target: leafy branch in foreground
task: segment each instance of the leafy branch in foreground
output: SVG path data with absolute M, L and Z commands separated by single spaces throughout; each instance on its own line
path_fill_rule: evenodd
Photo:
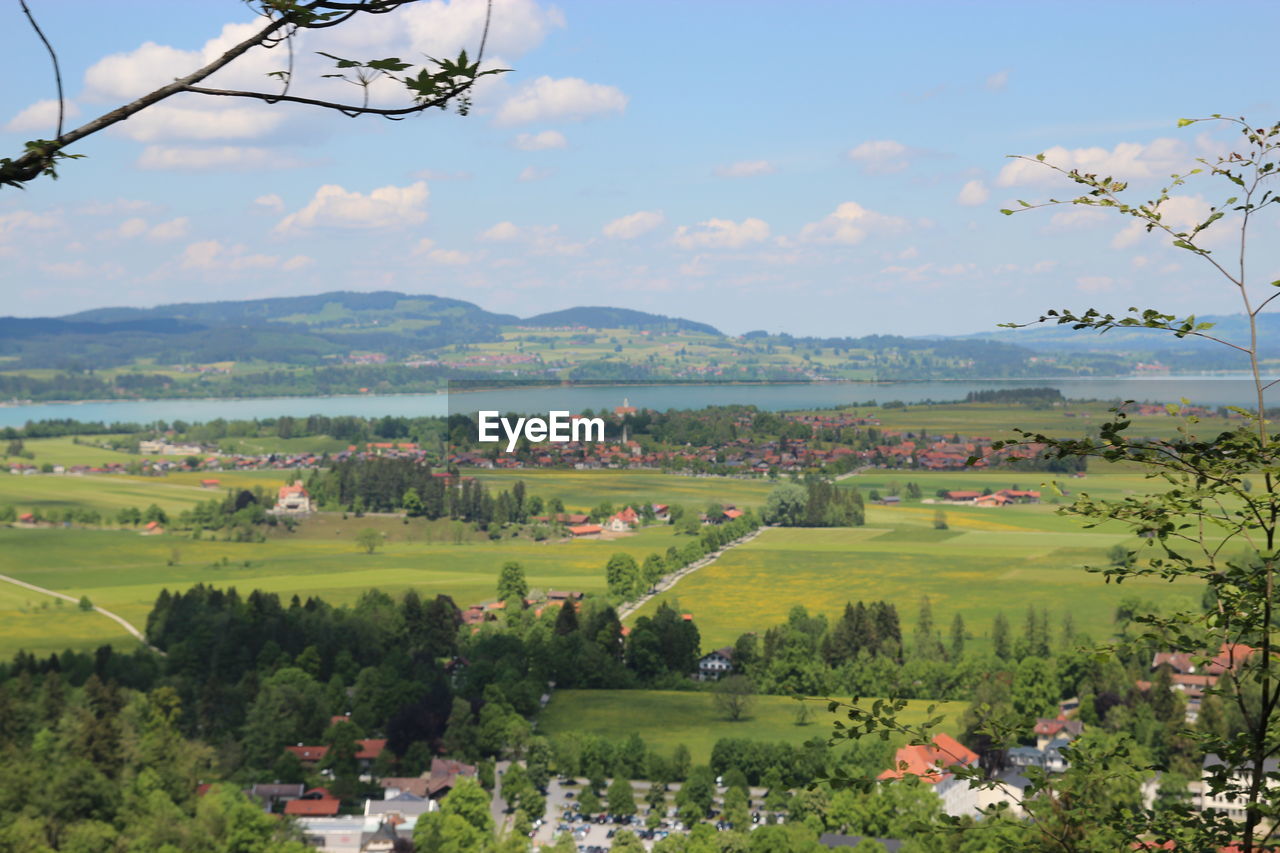
M 1092 437 L 1069 439 L 1022 430 L 992 449 L 1031 444 L 1051 459 L 1092 458 L 1139 467 L 1153 486 L 1146 495 L 1105 498 L 1082 492 L 1063 511 L 1089 526 L 1122 526 L 1139 536 L 1143 547 L 1104 567 L 1086 567 L 1112 584 L 1147 578 L 1195 585 L 1204 590 L 1203 607 L 1165 613 L 1136 611 L 1131 622 L 1141 631 L 1126 642 L 1188 655 L 1197 673 L 1213 662 L 1223 673 L 1204 695 L 1229 704 L 1239 724 L 1232 728 L 1184 727 L 1180 732 L 1203 757 L 1203 798 L 1229 801 L 1242 820 L 1183 799 L 1146 808 L 1135 794 L 1139 782 L 1167 769 L 1144 758 L 1121 737 L 1093 729 L 1062 751 L 1070 765 L 1060 776 L 1030 770 L 1025 790 L 1004 790 L 977 825 L 952 815 L 934 830 L 977 831 L 1001 825 L 992 842 L 998 850 L 1101 851 L 1155 847 L 1183 850 L 1233 849 L 1247 853 L 1271 848 L 1280 819 L 1280 773 L 1274 770 L 1280 747 L 1280 678 L 1276 657 L 1276 536 L 1280 526 L 1280 443 L 1270 436 L 1264 395 L 1273 382 L 1264 381 L 1259 355 L 1259 316 L 1280 291 L 1260 297 L 1247 273 L 1250 230 L 1259 211 L 1278 201 L 1268 182 L 1277 172 L 1280 124 L 1259 128 L 1240 117 L 1179 121 L 1180 127 L 1211 120 L 1234 126 L 1244 139 L 1240 149 L 1180 174 L 1148 201 L 1131 202 L 1127 182 L 1050 164 L 1043 155 L 1017 158 L 1049 168 L 1086 189 L 1082 195 L 1003 210 L 1006 215 L 1064 203 L 1112 209 L 1205 261 L 1238 296 L 1249 325 L 1248 341 L 1233 341 L 1212 333 L 1212 324 L 1151 309 L 1132 308 L 1121 317 L 1094 309 L 1048 311 L 1036 321 L 1103 333 L 1119 328 L 1145 328 L 1214 341 L 1247 356 L 1255 406 L 1232 409 L 1239 425 L 1211 436 L 1197 435 L 1199 418 L 1186 415 L 1173 439 L 1132 437 L 1124 406 Z M 939 721 L 913 726 L 900 724 L 901 700 L 860 707 L 832 702 L 832 710 L 844 710 L 849 723 L 838 723 L 831 741 L 891 733 L 917 746 L 930 743 Z M 1228 182 L 1230 194 L 1198 221 L 1178 228 L 1165 219 L 1174 190 L 1198 175 Z M 974 731 L 996 748 L 1014 745 L 1027 734 L 1023 724 L 1003 719 L 980 704 Z M 945 770 L 972 788 L 998 791 L 1006 786 L 977 765 L 957 764 Z M 1012 812 L 1021 814 L 1021 832 L 1009 837 L 1006 823 L 988 820 Z M 1092 650 L 1095 660 L 1106 663 L 1120 648 L 1105 645 Z M 1215 250 L 1222 245 L 1234 246 L 1238 257 L 1221 260 Z M 828 783 L 847 786 L 853 781 L 834 774 Z M 1230 240 L 1213 241 L 1231 224 Z
M 324 57 L 334 60 L 339 73 L 320 75 L 342 79 L 361 88 L 360 102 L 354 103 L 299 96 L 289 93 L 294 77 L 294 42 L 300 32 L 333 29 L 362 14 L 388 14 L 419 0 L 246 0 L 266 22 L 260 29 L 199 69 L 65 133 L 62 124 L 65 106 L 57 55 L 23 3 L 27 18 L 53 59 L 60 113 L 54 138 L 28 141 L 19 157 L 0 158 L 0 186 L 21 187 L 42 175 L 56 179 L 58 161 L 83 157 L 64 152 L 68 146 L 128 118 L 172 96 L 183 93 L 256 100 L 271 104 L 284 102 L 302 104 L 338 112 L 349 117 L 370 115 L 397 120 L 432 109 L 455 108 L 461 115 L 470 112 L 470 92 L 477 79 L 505 72 L 509 69 L 480 69 L 492 14 L 492 0 L 488 0 L 479 47 L 473 59 L 463 49 L 455 59 L 426 57 L 426 62 L 418 66 L 395 57 L 369 60 L 345 59 L 321 52 Z M 285 44 L 288 56 L 287 69 L 268 74 L 282 85 L 277 92 L 214 88 L 198 85 L 254 48 L 272 49 Z M 370 105 L 371 85 L 386 78 L 401 85 L 409 102 L 401 106 L 382 107 Z

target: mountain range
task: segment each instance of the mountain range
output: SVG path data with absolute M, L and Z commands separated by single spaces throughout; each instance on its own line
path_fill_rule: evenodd
M 715 326 L 691 320 L 614 307 L 577 307 L 524 318 L 489 311 L 469 302 L 443 297 L 383 291 L 365 293 L 340 291 L 314 295 L 231 301 L 182 303 L 146 308 L 119 307 L 94 309 L 54 318 L 0 318 L 0 356 L 9 360 L 9 369 L 119 365 L 146 358 L 161 364 L 259 360 L 282 363 L 315 364 L 356 351 L 382 352 L 395 359 L 452 345 L 480 344 L 499 340 L 504 327 L 620 329 L 685 333 L 725 338 Z M 798 338 L 754 332 L 744 337 L 750 340 L 763 338 L 833 347 L 919 349 L 930 346 L 956 347 L 984 343 L 1019 359 L 1038 354 L 1104 353 L 1167 363 L 1179 368 L 1228 368 L 1241 366 L 1231 352 L 1203 340 L 1174 341 L 1171 334 L 1145 329 L 1119 329 L 1100 335 L 1058 326 L 940 337 Z M 1214 333 L 1236 340 L 1247 339 L 1247 325 L 1242 315 L 1199 318 L 1217 324 Z M 1262 315 L 1263 340 L 1280 341 L 1280 318 Z M 1280 356 L 1280 343 L 1266 345 L 1263 355 Z

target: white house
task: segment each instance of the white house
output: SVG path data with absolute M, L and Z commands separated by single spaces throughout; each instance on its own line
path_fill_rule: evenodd
M 313 509 L 311 498 L 302 481 L 298 480 L 291 485 L 282 486 L 279 491 L 278 498 L 272 512 L 277 514 L 302 515 L 311 513 Z
M 941 800 L 942 810 L 950 816 L 975 815 L 980 806 L 980 790 L 970 787 L 967 780 L 956 778 L 950 768 L 976 766 L 980 758 L 976 754 L 945 733 L 934 735 L 931 744 L 903 746 L 896 751 L 893 767 L 882 772 L 877 778 L 881 780 L 901 779 L 905 776 L 915 776 L 934 790 Z
M 1231 785 L 1228 790 L 1212 794 L 1209 789 L 1210 768 L 1219 765 L 1225 766 L 1224 760 L 1215 754 L 1207 754 L 1203 760 L 1202 767 L 1202 787 L 1198 804 L 1201 811 L 1212 810 L 1224 813 L 1230 820 L 1242 822 L 1245 818 L 1244 797 L 1250 783 L 1251 765 L 1244 765 L 1234 769 L 1231 775 Z M 1263 770 L 1268 774 L 1267 788 L 1274 790 L 1278 784 L 1272 775 L 1280 771 L 1280 762 L 1275 759 L 1266 759 Z
M 698 664 L 697 681 L 714 681 L 731 672 L 733 667 L 732 660 L 734 651 L 733 647 L 724 647 L 708 654 L 701 658 Z

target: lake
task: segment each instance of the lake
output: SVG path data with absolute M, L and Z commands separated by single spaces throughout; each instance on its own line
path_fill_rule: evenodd
M 194 400 L 103 401 L 0 406 L 0 426 L 21 426 L 28 421 L 69 418 L 84 421 L 151 423 L 155 421 L 272 418 L 284 415 L 303 417 L 311 414 L 363 416 L 441 416 L 453 411 L 499 410 L 504 412 L 543 413 L 552 410 L 612 409 L 626 399 L 634 406 L 659 410 L 700 408 L 710 405 L 751 404 L 768 411 L 825 408 L 864 402 L 897 400 L 909 403 L 962 400 L 969 391 L 1017 387 L 1055 387 L 1070 399 L 1131 400 L 1151 402 L 1176 402 L 1184 397 L 1196 404 L 1251 406 L 1254 401 L 1252 383 L 1241 377 L 1167 376 L 1108 379 L 972 380 L 904 382 L 832 382 L 749 385 L 738 384 L 608 385 L 524 388 L 449 394 L 425 394 Z

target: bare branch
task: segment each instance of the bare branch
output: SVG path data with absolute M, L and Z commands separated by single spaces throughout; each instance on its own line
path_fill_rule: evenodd
M 285 102 L 306 104 L 334 110 L 351 117 L 363 115 L 375 115 L 397 120 L 428 109 L 442 106 L 471 86 L 469 82 L 451 89 L 444 95 L 431 101 L 409 107 L 397 108 L 377 108 L 360 105 L 353 105 L 288 95 L 234 90 L 213 89 L 193 86 L 185 87 L 184 91 L 202 95 L 248 98 L 265 101 L 269 103 Z
M 58 115 L 55 138 L 62 138 L 65 109 L 65 102 L 63 86 L 57 54 L 37 23 L 25 0 L 19 0 L 21 9 L 32 27 L 48 51 L 53 64 L 58 100 Z

